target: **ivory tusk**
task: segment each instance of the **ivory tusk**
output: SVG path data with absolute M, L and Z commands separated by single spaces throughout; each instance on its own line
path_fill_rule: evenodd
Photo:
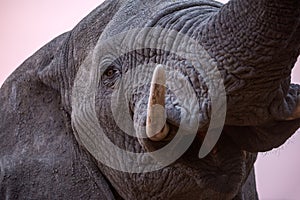
M 160 141 L 164 139 L 168 134 L 169 130 L 169 127 L 166 121 L 165 105 L 166 79 L 165 72 L 162 66 L 163 65 L 158 65 L 155 69 L 153 75 L 150 88 L 150 92 L 147 110 L 146 133 L 149 139 L 153 141 Z

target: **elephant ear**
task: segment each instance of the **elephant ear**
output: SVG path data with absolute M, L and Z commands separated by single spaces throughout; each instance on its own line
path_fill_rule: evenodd
M 78 145 L 71 128 L 69 96 L 72 86 L 72 81 L 75 77 L 77 67 L 87 54 L 89 48 L 93 48 L 106 25 L 118 8 L 117 0 L 107 1 L 95 10 L 70 32 L 63 34 L 47 44 L 21 65 L 6 81 L 0 91 L 0 196 L 9 199 L 23 198 L 28 199 L 109 199 L 119 198 L 98 168 L 91 156 Z

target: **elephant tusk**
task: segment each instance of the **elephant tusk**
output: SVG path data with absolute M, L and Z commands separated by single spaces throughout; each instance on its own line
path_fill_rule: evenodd
M 160 141 L 164 139 L 168 134 L 169 130 L 169 127 L 166 121 L 165 105 L 166 79 L 165 72 L 162 66 L 163 65 L 158 65 L 155 69 L 153 75 L 150 88 L 150 93 L 148 103 L 147 112 L 146 129 L 146 133 L 148 138 L 153 141 Z

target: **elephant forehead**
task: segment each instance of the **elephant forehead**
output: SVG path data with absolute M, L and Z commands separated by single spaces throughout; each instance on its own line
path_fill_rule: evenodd
M 134 1 L 130 0 L 125 3 L 124 4 L 114 16 L 112 20 L 110 22 L 106 27 L 102 34 L 102 38 L 105 39 L 115 35 L 133 28 L 143 27 L 149 19 L 153 13 L 157 12 L 158 9 L 161 8 L 164 3 L 160 1 L 155 3 L 157 5 L 153 5 L 153 1 L 144 1 L 146 0 Z M 167 2 L 169 1 L 164 1 Z
M 204 0 L 169 0 L 154 1 L 142 0 L 135 1 L 131 0 L 125 2 L 106 27 L 102 35 L 102 39 L 107 39 L 110 37 L 120 33 L 126 31 L 137 28 L 141 28 L 147 26 L 153 27 L 156 21 L 166 15 L 171 14 L 173 17 L 173 13 L 190 7 L 199 6 L 204 7 L 200 11 L 207 14 L 207 10 L 204 8 L 215 7 L 219 7 L 221 3 Z

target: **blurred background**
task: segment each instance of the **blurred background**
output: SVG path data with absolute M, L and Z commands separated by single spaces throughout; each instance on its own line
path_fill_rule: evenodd
M 4 81 L 21 63 L 49 41 L 62 33 L 72 29 L 81 19 L 87 15 L 103 1 L 99 0 L 91 0 L 87 1 L 79 0 L 42 0 L 28 0 L 24 1 L 16 0 L 0 0 L 0 25 L 1 29 L 0 36 L 0 58 L 1 62 L 0 75 L 0 86 Z M 299 131 L 280 148 L 266 153 L 261 153 L 255 166 L 258 192 L 261 200 L 300 200 L 300 132 Z M 293 82 L 300 83 L 300 58 L 293 72 Z M 220 1 L 225 3 L 228 1 Z

